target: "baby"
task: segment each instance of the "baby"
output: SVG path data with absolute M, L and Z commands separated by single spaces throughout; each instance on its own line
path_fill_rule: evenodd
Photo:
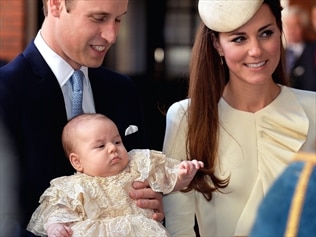
M 131 183 L 136 180 L 142 181 L 147 180 L 153 190 L 164 194 L 180 190 L 189 184 L 198 170 L 205 165 L 201 162 L 196 160 L 180 162 L 167 157 L 159 151 L 140 149 L 127 152 L 117 128 L 113 121 L 101 114 L 82 114 L 70 120 L 63 130 L 62 139 L 64 150 L 71 164 L 77 172 L 73 175 L 61 177 L 52 180 L 49 187 L 40 198 L 40 206 L 35 210 L 29 223 L 27 229 L 37 235 L 50 237 L 89 236 L 169 236 L 163 225 L 152 219 L 152 210 L 139 208 L 133 200 L 129 198 L 129 192 L 132 188 Z

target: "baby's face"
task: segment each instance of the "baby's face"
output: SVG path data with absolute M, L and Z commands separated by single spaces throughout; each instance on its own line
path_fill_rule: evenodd
M 113 175 L 117 174 L 124 169 L 127 165 L 129 161 L 128 154 L 125 148 L 117 128 L 113 122 L 109 120 L 98 119 L 96 120 L 86 121 L 84 125 L 78 129 L 76 140 L 78 141 L 76 149 L 78 150 L 77 153 L 79 155 L 82 168 L 81 172 L 93 176 L 100 176 L 104 177 Z

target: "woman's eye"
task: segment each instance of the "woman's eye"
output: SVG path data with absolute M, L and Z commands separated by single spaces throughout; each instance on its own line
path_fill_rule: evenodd
M 262 37 L 268 37 L 272 35 L 273 33 L 273 31 L 271 30 L 266 30 L 268 31 L 264 31 L 262 34 Z
M 245 39 L 245 37 L 244 36 L 240 36 L 235 38 L 232 40 L 232 42 L 239 43 L 243 42 Z

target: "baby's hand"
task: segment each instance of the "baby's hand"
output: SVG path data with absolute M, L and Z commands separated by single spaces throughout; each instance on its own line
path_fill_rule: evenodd
M 73 233 L 72 229 L 68 226 L 64 224 L 56 223 L 49 225 L 47 229 L 47 233 L 48 237 L 71 237 Z
M 183 173 L 180 175 L 189 175 L 193 177 L 197 171 L 199 169 L 204 167 L 204 163 L 201 161 L 194 160 L 190 161 L 186 160 L 184 161 L 182 161 L 180 165 L 180 172 Z M 181 170 L 182 170 L 184 171 L 181 172 Z
M 190 161 L 186 160 L 180 163 L 178 173 L 178 178 L 175 186 L 173 191 L 177 191 L 182 189 L 188 185 L 189 185 L 192 180 L 194 177 L 198 169 L 202 168 L 204 167 L 204 163 L 201 161 L 194 160 Z

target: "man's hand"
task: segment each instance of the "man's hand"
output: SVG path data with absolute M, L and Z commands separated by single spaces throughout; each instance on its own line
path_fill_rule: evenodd
M 47 230 L 47 236 L 50 237 L 71 237 L 73 233 L 72 229 L 66 225 L 65 224 L 55 223 L 48 226 L 46 232 Z
M 157 221 L 161 222 L 164 218 L 164 214 L 162 200 L 162 194 L 160 193 L 154 192 L 149 186 L 147 181 L 143 182 L 142 182 L 137 181 L 133 182 L 133 188 L 135 189 L 130 192 L 130 197 L 135 200 L 137 201 L 137 206 L 144 209 L 152 209 L 154 212 L 152 218 Z

